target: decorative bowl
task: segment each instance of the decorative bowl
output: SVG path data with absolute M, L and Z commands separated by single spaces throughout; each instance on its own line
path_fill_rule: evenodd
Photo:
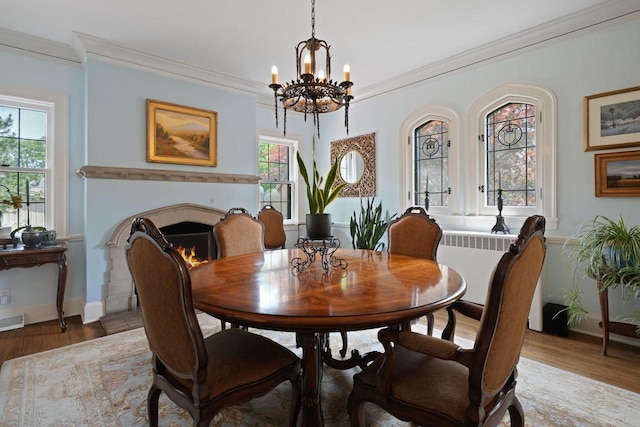
M 52 246 L 57 244 L 57 232 L 54 230 L 45 230 L 47 231 L 42 231 L 42 240 L 41 245 L 44 246 Z
M 21 232 L 21 238 L 25 247 L 35 247 L 39 246 L 42 242 L 43 238 L 43 231 L 37 231 L 32 230 L 28 231 L 26 230 Z

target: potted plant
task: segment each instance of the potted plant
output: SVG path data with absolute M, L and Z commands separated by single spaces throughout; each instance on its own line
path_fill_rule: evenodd
M 621 286 L 623 298 L 627 299 L 640 296 L 640 227 L 634 226 L 628 227 L 621 215 L 618 222 L 601 215 L 597 215 L 592 222 L 583 224 L 575 235 L 576 243 L 568 252 L 570 261 L 572 265 L 574 277 L 579 270 L 583 270 L 585 276 L 598 280 L 600 291 Z M 575 287 L 567 292 L 564 297 L 568 307 L 569 323 L 578 322 L 586 312 L 580 302 L 583 291 Z M 565 242 L 566 249 L 569 241 Z
M 375 197 L 367 200 L 366 209 L 361 198 L 360 203 L 361 208 L 358 216 L 355 211 L 350 221 L 350 232 L 352 239 L 352 245 L 354 249 L 364 249 L 377 250 L 384 249 L 384 243 L 379 241 L 387 230 L 389 222 L 395 215 L 395 214 L 389 218 L 382 219 L 382 206 L 380 201 L 374 208 L 374 201 Z
M 326 207 L 336 198 L 346 183 L 339 184 L 332 188 L 338 171 L 339 163 L 334 161 L 325 179 L 320 174 L 317 169 L 317 165 L 315 159 L 315 135 L 312 144 L 313 163 L 312 176 L 310 177 L 306 166 L 299 152 L 297 154 L 297 161 L 300 172 L 306 185 L 306 189 L 309 206 L 309 212 L 306 216 L 306 221 L 307 233 L 310 238 L 325 238 L 331 236 L 331 215 L 325 212 Z
M 1 205 L 6 205 L 14 209 L 20 209 L 22 206 L 22 199 L 20 195 L 15 195 L 11 192 L 7 186 L 0 184 L 0 187 L 4 188 L 9 194 L 9 199 L 2 199 L 0 202 Z M 0 211 L 0 238 L 3 239 L 9 238 L 14 236 L 10 236 L 11 230 L 11 226 L 2 226 L 2 218 L 4 212 Z

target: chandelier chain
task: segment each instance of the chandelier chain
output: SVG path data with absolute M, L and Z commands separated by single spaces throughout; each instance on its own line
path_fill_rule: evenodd
M 312 0 L 311 18 L 312 32 L 312 38 L 315 38 L 315 0 Z

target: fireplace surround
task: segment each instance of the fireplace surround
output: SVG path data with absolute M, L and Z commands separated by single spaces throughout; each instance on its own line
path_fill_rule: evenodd
M 110 267 L 108 274 L 107 294 L 105 302 L 105 313 L 109 314 L 134 310 L 137 306 L 137 300 L 132 280 L 126 262 L 124 251 L 129 234 L 132 221 L 137 217 L 147 217 L 159 228 L 165 227 L 185 222 L 199 223 L 213 226 L 224 217 L 227 211 L 205 206 L 185 203 L 167 206 L 135 214 L 117 224 L 107 244 L 109 249 Z

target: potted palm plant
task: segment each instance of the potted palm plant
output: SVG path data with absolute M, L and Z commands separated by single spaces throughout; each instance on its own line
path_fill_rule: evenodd
M 315 137 L 314 135 L 312 148 L 313 162 L 312 176 L 309 176 L 307 168 L 299 152 L 297 154 L 297 161 L 300 173 L 306 185 L 306 189 L 309 206 L 309 212 L 306 216 L 306 221 L 307 235 L 311 238 L 325 238 L 331 236 L 331 215 L 325 212 L 326 207 L 335 200 L 346 183 L 339 184 L 332 188 L 338 171 L 339 163 L 334 161 L 325 179 L 318 171 L 315 159 Z
M 621 286 L 623 298 L 627 299 L 640 296 L 640 227 L 627 225 L 621 215 L 617 222 L 603 215 L 597 215 L 592 222 L 583 224 L 573 238 L 577 241 L 568 252 L 574 275 L 579 271 L 583 271 L 585 276 L 598 280 L 600 291 Z M 580 303 L 583 291 L 575 287 L 565 294 L 569 315 L 569 323 L 579 321 L 586 312 Z M 634 320 L 638 316 L 632 316 L 629 320 Z

